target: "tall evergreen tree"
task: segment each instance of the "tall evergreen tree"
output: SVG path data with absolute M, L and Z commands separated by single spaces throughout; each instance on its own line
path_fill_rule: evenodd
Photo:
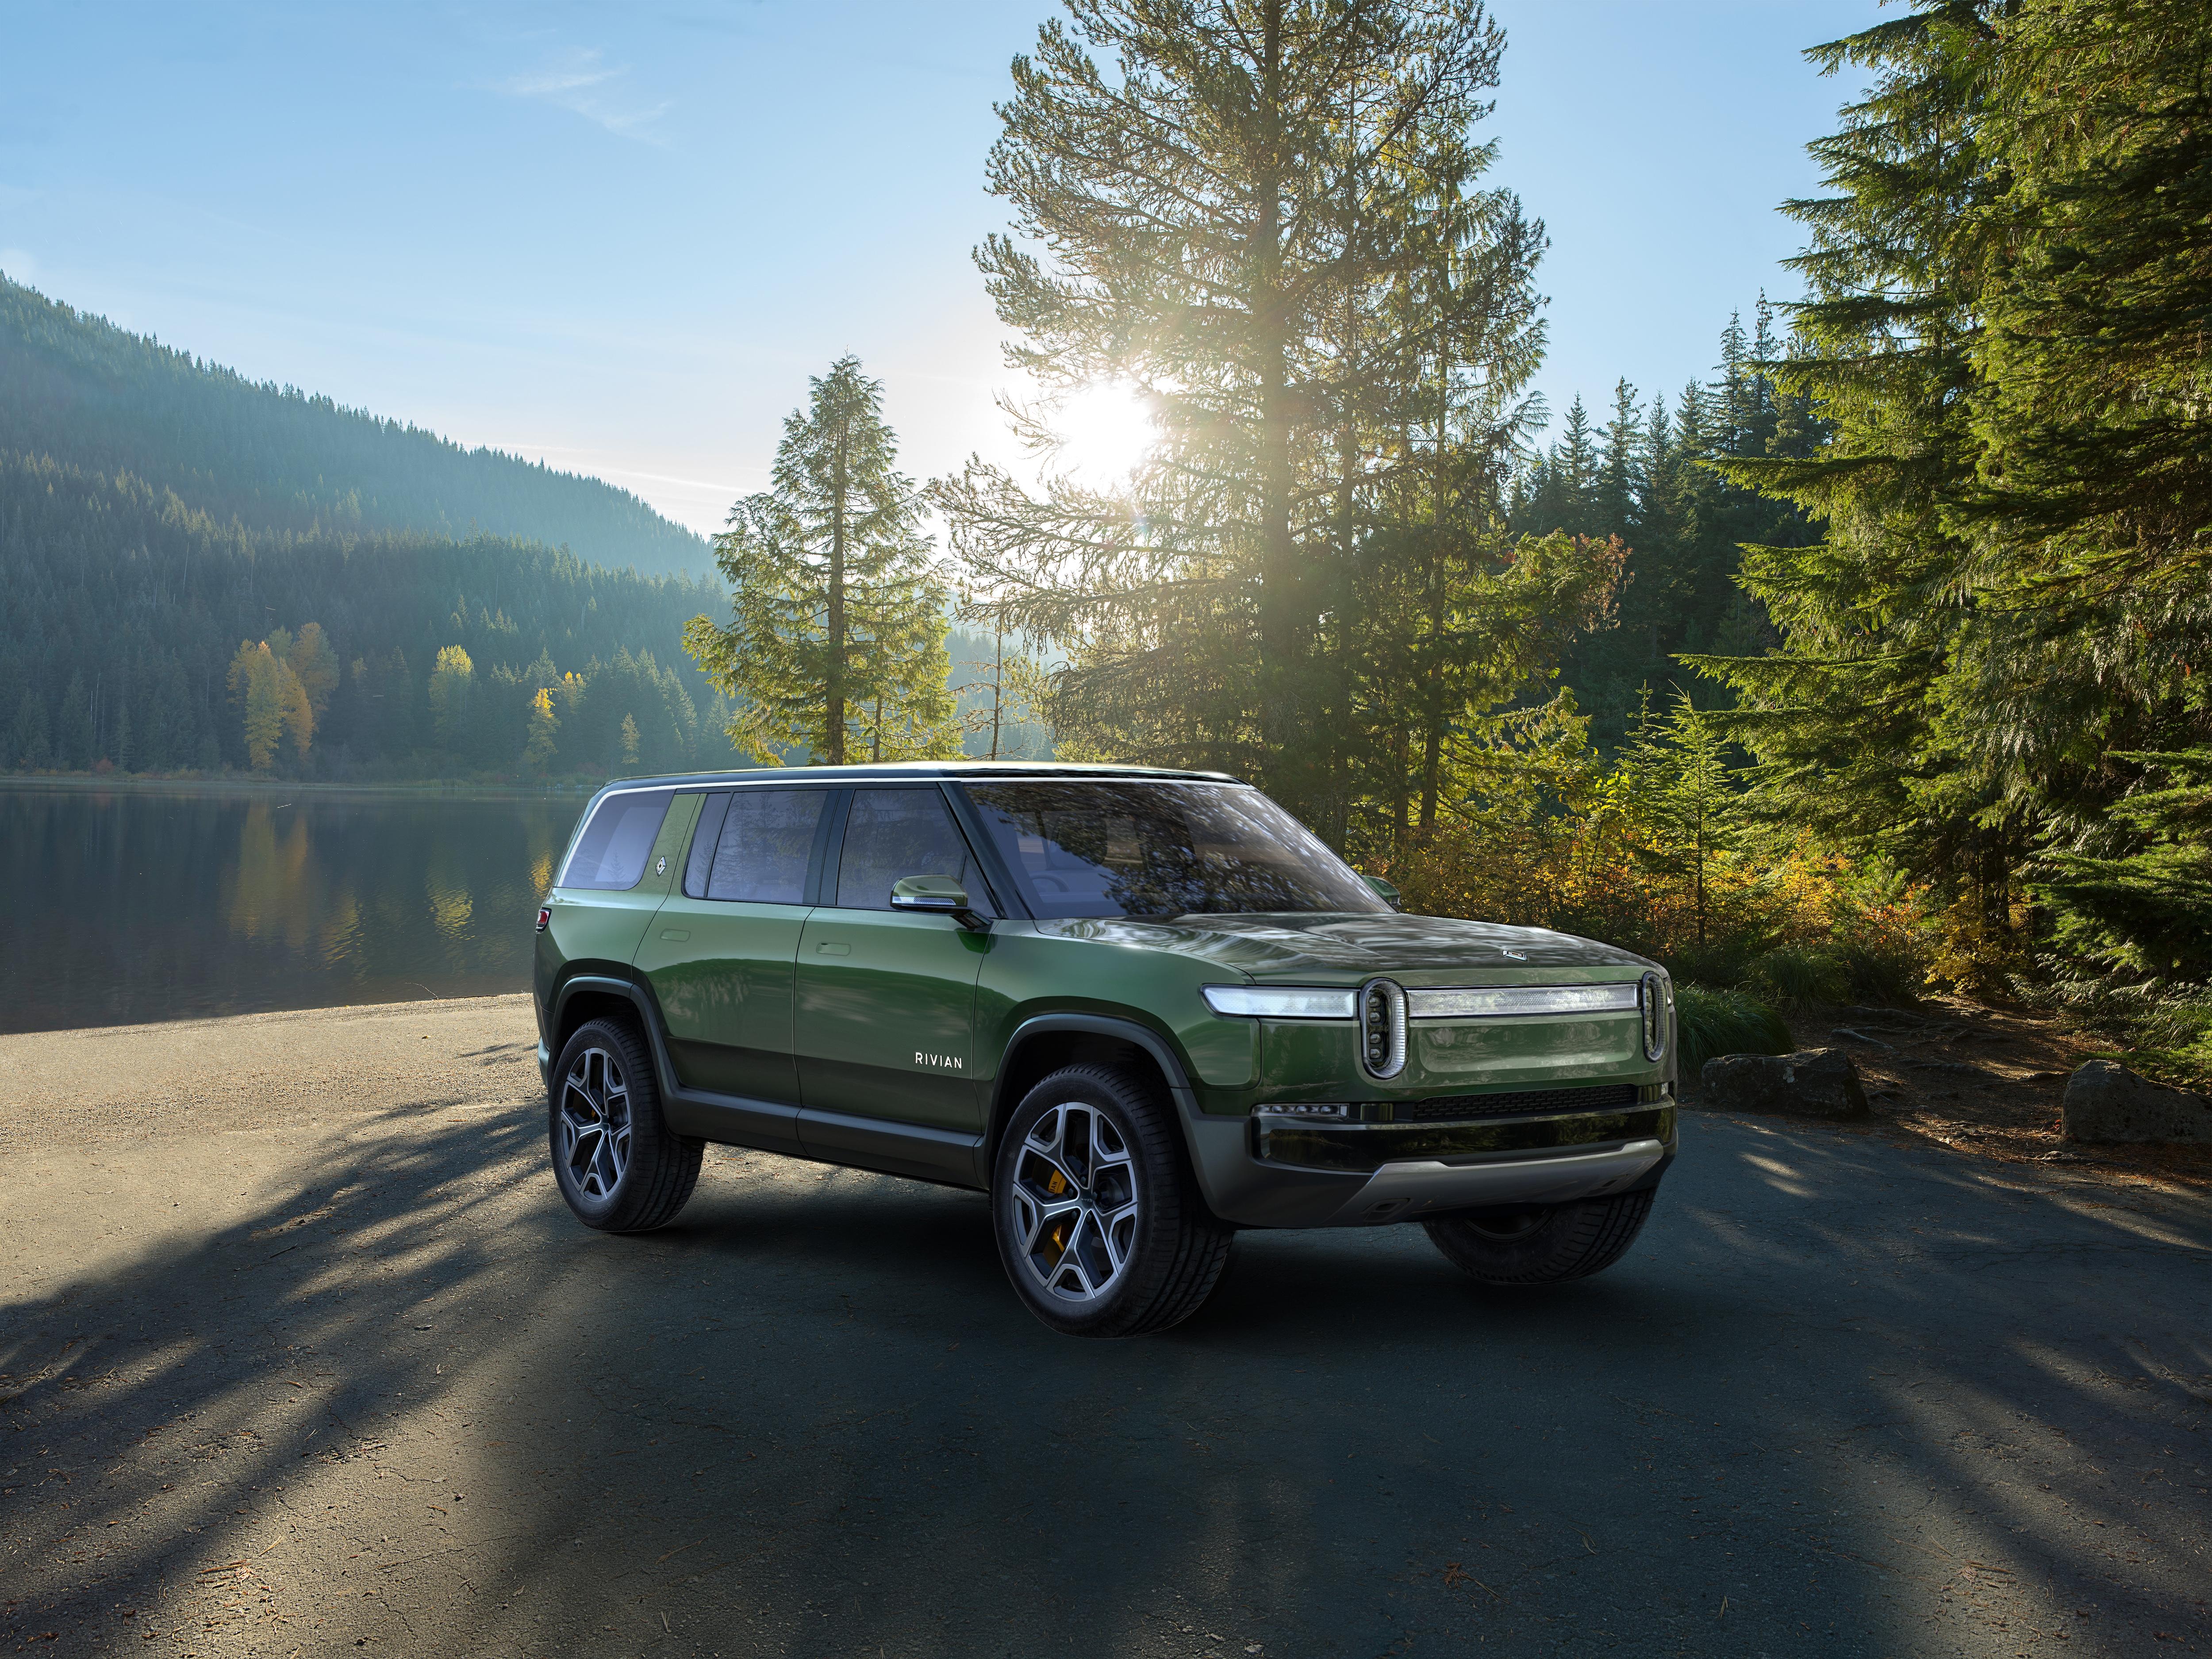
M 1861 67 L 1873 84 L 1816 149 L 1833 193 L 1791 206 L 1812 233 L 1799 264 L 1812 290 L 1784 380 L 1817 397 L 1836 437 L 1820 457 L 1734 459 L 1732 476 L 1790 496 L 1828 520 L 1818 548 L 1756 550 L 1747 575 L 1784 635 L 1775 655 L 1713 664 L 1744 696 L 1769 794 L 1782 808 L 1850 841 L 1878 846 L 1954 895 L 1954 957 L 1995 972 L 2021 958 L 2024 872 L 2039 845 L 2111 862 L 2140 843 L 2142 824 L 2108 809 L 2141 783 L 2145 755 L 2181 754 L 2203 744 L 2211 713 L 2193 669 L 2212 641 L 2203 573 L 2212 548 L 2212 418 L 2204 398 L 2212 281 L 2204 230 L 2212 159 L 2203 67 L 2212 54 L 2212 13 L 2179 0 L 2074 1 L 1921 0 L 1910 13 L 1814 52 L 1824 68 Z
M 994 236 L 977 255 L 1002 319 L 1022 333 L 1007 358 L 1047 389 L 1043 404 L 1012 410 L 1019 433 L 1042 454 L 1054 452 L 1054 398 L 1099 382 L 1133 384 L 1158 411 L 1158 453 L 1127 490 L 1103 492 L 1059 476 L 1037 496 L 981 461 L 939 489 L 961 556 L 996 620 L 1066 648 L 1054 718 L 1119 755 L 1228 767 L 1263 779 L 1282 799 L 1341 842 L 1358 802 L 1398 797 L 1422 763 L 1421 699 L 1437 733 L 1463 710 L 1444 696 L 1444 646 L 1467 579 L 1494 571 L 1510 550 L 1489 540 L 1507 453 L 1530 416 L 1522 392 L 1541 348 L 1531 275 L 1544 240 L 1509 193 L 1480 186 L 1493 151 L 1472 134 L 1495 80 L 1504 37 L 1474 0 L 1347 5 L 1331 0 L 1208 0 L 1165 11 L 1137 0 L 1069 0 L 1070 22 L 1045 25 L 1035 56 L 1018 58 L 988 179 L 1015 212 L 1014 236 Z
M 945 643 L 949 593 L 930 560 L 930 544 L 921 530 L 923 497 L 896 466 L 896 436 L 881 418 L 881 387 L 848 356 L 811 382 L 809 406 L 787 418 L 770 490 L 739 501 L 714 547 L 732 591 L 732 621 L 721 627 L 702 614 L 686 627 L 684 647 L 719 688 L 739 702 L 727 733 L 737 747 L 768 764 L 793 747 L 837 765 L 866 753 L 898 758 L 959 752 Z

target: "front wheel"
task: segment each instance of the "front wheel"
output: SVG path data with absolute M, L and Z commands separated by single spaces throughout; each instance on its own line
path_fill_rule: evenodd
M 1073 1336 L 1118 1337 L 1165 1328 L 1189 1317 L 1204 1303 L 1226 1267 L 1235 1234 L 1207 1211 L 1187 1168 L 1171 1109 L 1146 1080 L 1118 1068 L 1079 1065 L 1054 1073 L 1028 1092 L 1010 1121 L 997 1153 L 992 1191 L 994 1224 L 1002 1263 L 1021 1299 L 1043 1323 Z
M 635 1232 L 653 1230 L 672 1221 L 695 1189 L 703 1159 L 703 1141 L 672 1133 L 662 1116 L 651 1057 L 641 1034 L 625 1019 L 596 1018 L 580 1026 L 564 1044 L 551 1083 L 549 1118 L 550 1151 L 557 1184 L 574 1213 L 587 1225 L 610 1232 Z
M 1439 1218 L 1422 1223 L 1432 1243 L 1455 1265 L 1484 1284 L 1530 1286 L 1587 1277 L 1613 1265 L 1633 1243 L 1650 1210 L 1655 1191 L 1650 1190 L 1507 1212 L 1492 1212 Z

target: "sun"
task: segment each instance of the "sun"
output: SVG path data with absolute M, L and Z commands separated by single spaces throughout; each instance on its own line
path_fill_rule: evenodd
M 1077 481 L 1095 489 L 1109 489 L 1126 483 L 1159 439 L 1159 431 L 1148 400 L 1134 387 L 1118 380 L 1078 386 L 1066 395 L 1051 424 L 1061 441 L 1058 458 L 1061 468 Z

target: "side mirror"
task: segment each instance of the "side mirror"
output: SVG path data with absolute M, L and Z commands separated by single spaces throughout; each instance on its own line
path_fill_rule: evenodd
M 1402 896 L 1395 885 L 1382 878 L 1365 874 L 1362 878 L 1368 886 L 1395 909 L 1401 908 Z
M 969 932 L 988 932 L 989 921 L 972 909 L 968 895 L 956 878 L 937 875 L 921 875 L 901 878 L 894 883 L 890 899 L 891 908 L 897 910 L 947 915 Z

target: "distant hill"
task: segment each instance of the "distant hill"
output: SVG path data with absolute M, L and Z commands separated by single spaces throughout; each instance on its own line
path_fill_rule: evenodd
M 0 770 L 206 771 L 253 767 L 292 776 L 346 779 L 669 769 L 726 758 L 728 708 L 680 649 L 685 620 L 727 607 L 705 542 L 622 490 L 242 378 L 89 318 L 0 278 Z M 313 719 L 272 751 L 264 735 L 289 697 L 306 697 Z
M 563 547 L 591 564 L 654 574 L 711 574 L 714 566 L 708 542 L 617 487 L 486 448 L 465 449 L 440 435 L 284 386 L 255 381 L 79 312 L 0 276 L 0 453 L 50 459 L 76 471 L 133 477 L 218 521 L 294 535 L 410 532 L 453 538 L 488 536 Z

